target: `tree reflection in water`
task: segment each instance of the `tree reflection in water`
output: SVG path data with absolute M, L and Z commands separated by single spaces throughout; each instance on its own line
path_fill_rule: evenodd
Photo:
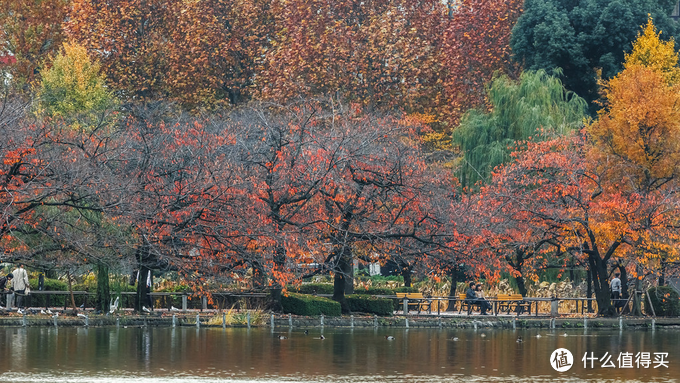
M 151 328 L 147 327 L 111 328 L 44 328 L 0 328 L 0 381 L 55 382 L 148 382 L 285 381 L 344 382 L 388 381 L 403 382 L 474 380 L 485 381 L 521 380 L 550 381 L 565 379 L 671 380 L 680 375 L 679 351 L 680 331 L 666 330 L 651 331 L 537 330 L 488 330 L 480 331 L 452 329 L 324 329 L 325 341 L 313 340 L 321 335 L 321 328 L 310 328 L 307 336 L 302 328 L 278 330 L 229 328 Z M 668 352 L 669 368 L 601 368 L 597 362 L 594 369 L 584 368 L 581 359 L 586 352 L 602 357 L 607 351 L 616 363 L 620 352 Z M 574 354 L 574 367 L 567 372 L 557 373 L 549 364 L 550 353 L 557 348 L 566 348 Z M 288 338 L 284 341 L 279 340 L 282 334 Z M 387 341 L 387 335 L 395 337 Z

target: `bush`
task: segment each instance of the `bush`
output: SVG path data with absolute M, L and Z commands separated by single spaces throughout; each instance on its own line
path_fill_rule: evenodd
M 393 302 L 391 299 L 377 298 L 368 296 L 356 295 L 348 295 L 346 298 L 350 311 L 374 314 L 384 316 L 389 316 L 393 314 L 394 308 Z
M 415 293 L 419 292 L 417 288 L 411 287 L 400 287 L 395 289 L 394 288 L 394 293 Z
M 36 294 L 31 294 L 30 301 L 30 305 L 38 307 L 48 306 L 63 306 L 67 295 L 58 295 Z M 68 291 L 68 287 L 66 283 L 56 279 L 45 278 L 44 280 L 43 291 Z M 32 291 L 38 291 L 38 278 L 29 279 L 29 281 Z
M 360 288 L 358 288 L 354 290 L 354 294 L 361 295 L 395 295 L 395 291 L 394 290 L 389 288 L 375 287 L 369 287 L 368 289 Z
M 341 307 L 339 303 L 327 298 L 292 293 L 287 296 L 282 296 L 281 301 L 284 313 L 289 313 L 297 315 L 309 316 L 313 316 L 322 314 L 330 316 L 341 316 Z
M 315 283 L 308 283 L 298 286 L 291 286 L 288 288 L 290 291 L 302 294 L 333 294 L 333 290 L 334 286 L 333 284 Z
M 647 292 L 653 306 L 654 312 L 657 316 L 680 316 L 680 296 L 674 289 L 668 286 L 651 287 Z M 649 313 L 653 312 L 646 306 L 650 303 L 645 299 L 645 312 Z

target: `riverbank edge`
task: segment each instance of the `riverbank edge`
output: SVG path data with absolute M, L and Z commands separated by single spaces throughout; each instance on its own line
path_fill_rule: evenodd
M 578 328 L 601 329 L 644 329 L 659 328 L 680 329 L 680 317 L 667 318 L 633 317 L 610 318 L 584 317 L 555 318 L 543 317 L 461 317 L 402 316 L 380 317 L 359 315 L 336 317 L 305 317 L 282 314 L 275 314 L 272 320 L 271 314 L 263 314 L 264 317 L 250 327 L 269 328 L 309 328 L 320 327 L 369 328 L 373 327 L 394 328 L 491 328 L 508 329 L 553 328 L 574 329 Z M 42 315 L 33 315 L 0 317 L 0 327 L 82 327 L 139 326 L 160 327 L 185 326 L 196 327 L 197 314 L 190 314 L 160 315 L 124 315 L 116 316 L 90 315 L 86 318 L 62 316 L 56 318 Z M 221 324 L 221 314 L 198 314 L 199 327 L 215 328 L 228 327 L 249 327 L 245 324 Z

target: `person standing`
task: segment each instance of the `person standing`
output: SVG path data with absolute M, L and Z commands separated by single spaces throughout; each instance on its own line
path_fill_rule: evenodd
M 12 280 L 12 284 L 15 296 L 16 296 L 16 306 L 21 313 L 24 303 L 24 299 L 26 288 L 30 287 L 27 273 L 24 267 L 23 263 L 21 263 L 18 268 L 13 271 L 12 273 L 14 277 Z
M 8 296 L 8 292 L 7 283 L 9 282 L 11 287 L 11 280 L 13 279 L 13 275 L 14 274 L 10 273 L 9 274 L 5 276 L 0 278 L 0 294 L 1 294 L 6 297 Z
M 615 272 L 614 277 L 610 283 L 611 295 L 615 307 L 617 312 L 618 313 L 621 306 L 620 301 L 621 297 L 622 287 L 621 281 L 619 278 L 620 274 Z

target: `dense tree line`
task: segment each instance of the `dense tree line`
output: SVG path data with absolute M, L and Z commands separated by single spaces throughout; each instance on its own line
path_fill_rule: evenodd
M 71 272 L 79 265 L 93 265 L 102 280 L 120 264 L 138 270 L 142 282 L 155 270 L 175 270 L 199 292 L 208 282 L 224 284 L 249 278 L 253 287 L 271 290 L 274 310 L 285 285 L 299 282 L 298 264 L 321 264 L 334 275 L 335 298 L 347 312 L 344 295 L 352 292 L 352 261 L 395 262 L 407 285 L 413 273 L 498 279 L 504 271 L 514 276 L 521 292 L 545 265 L 580 264 L 588 270 L 601 315 L 612 315 L 607 288 L 610 273 L 616 268 L 639 280 L 669 277 L 677 264 L 678 78 L 678 56 L 672 40 L 676 26 L 668 17 L 672 1 L 497 1 L 493 0 L 429 1 L 230 1 L 49 0 L 5 2 L 0 6 L 1 56 L 13 55 L 17 62 L 1 61 L 3 102 L 0 111 L 0 205 L 0 242 L 8 259 L 29 259 L 42 266 Z M 148 286 L 138 283 L 138 309 Z M 98 300 L 103 309 L 107 300 L 105 291 Z

